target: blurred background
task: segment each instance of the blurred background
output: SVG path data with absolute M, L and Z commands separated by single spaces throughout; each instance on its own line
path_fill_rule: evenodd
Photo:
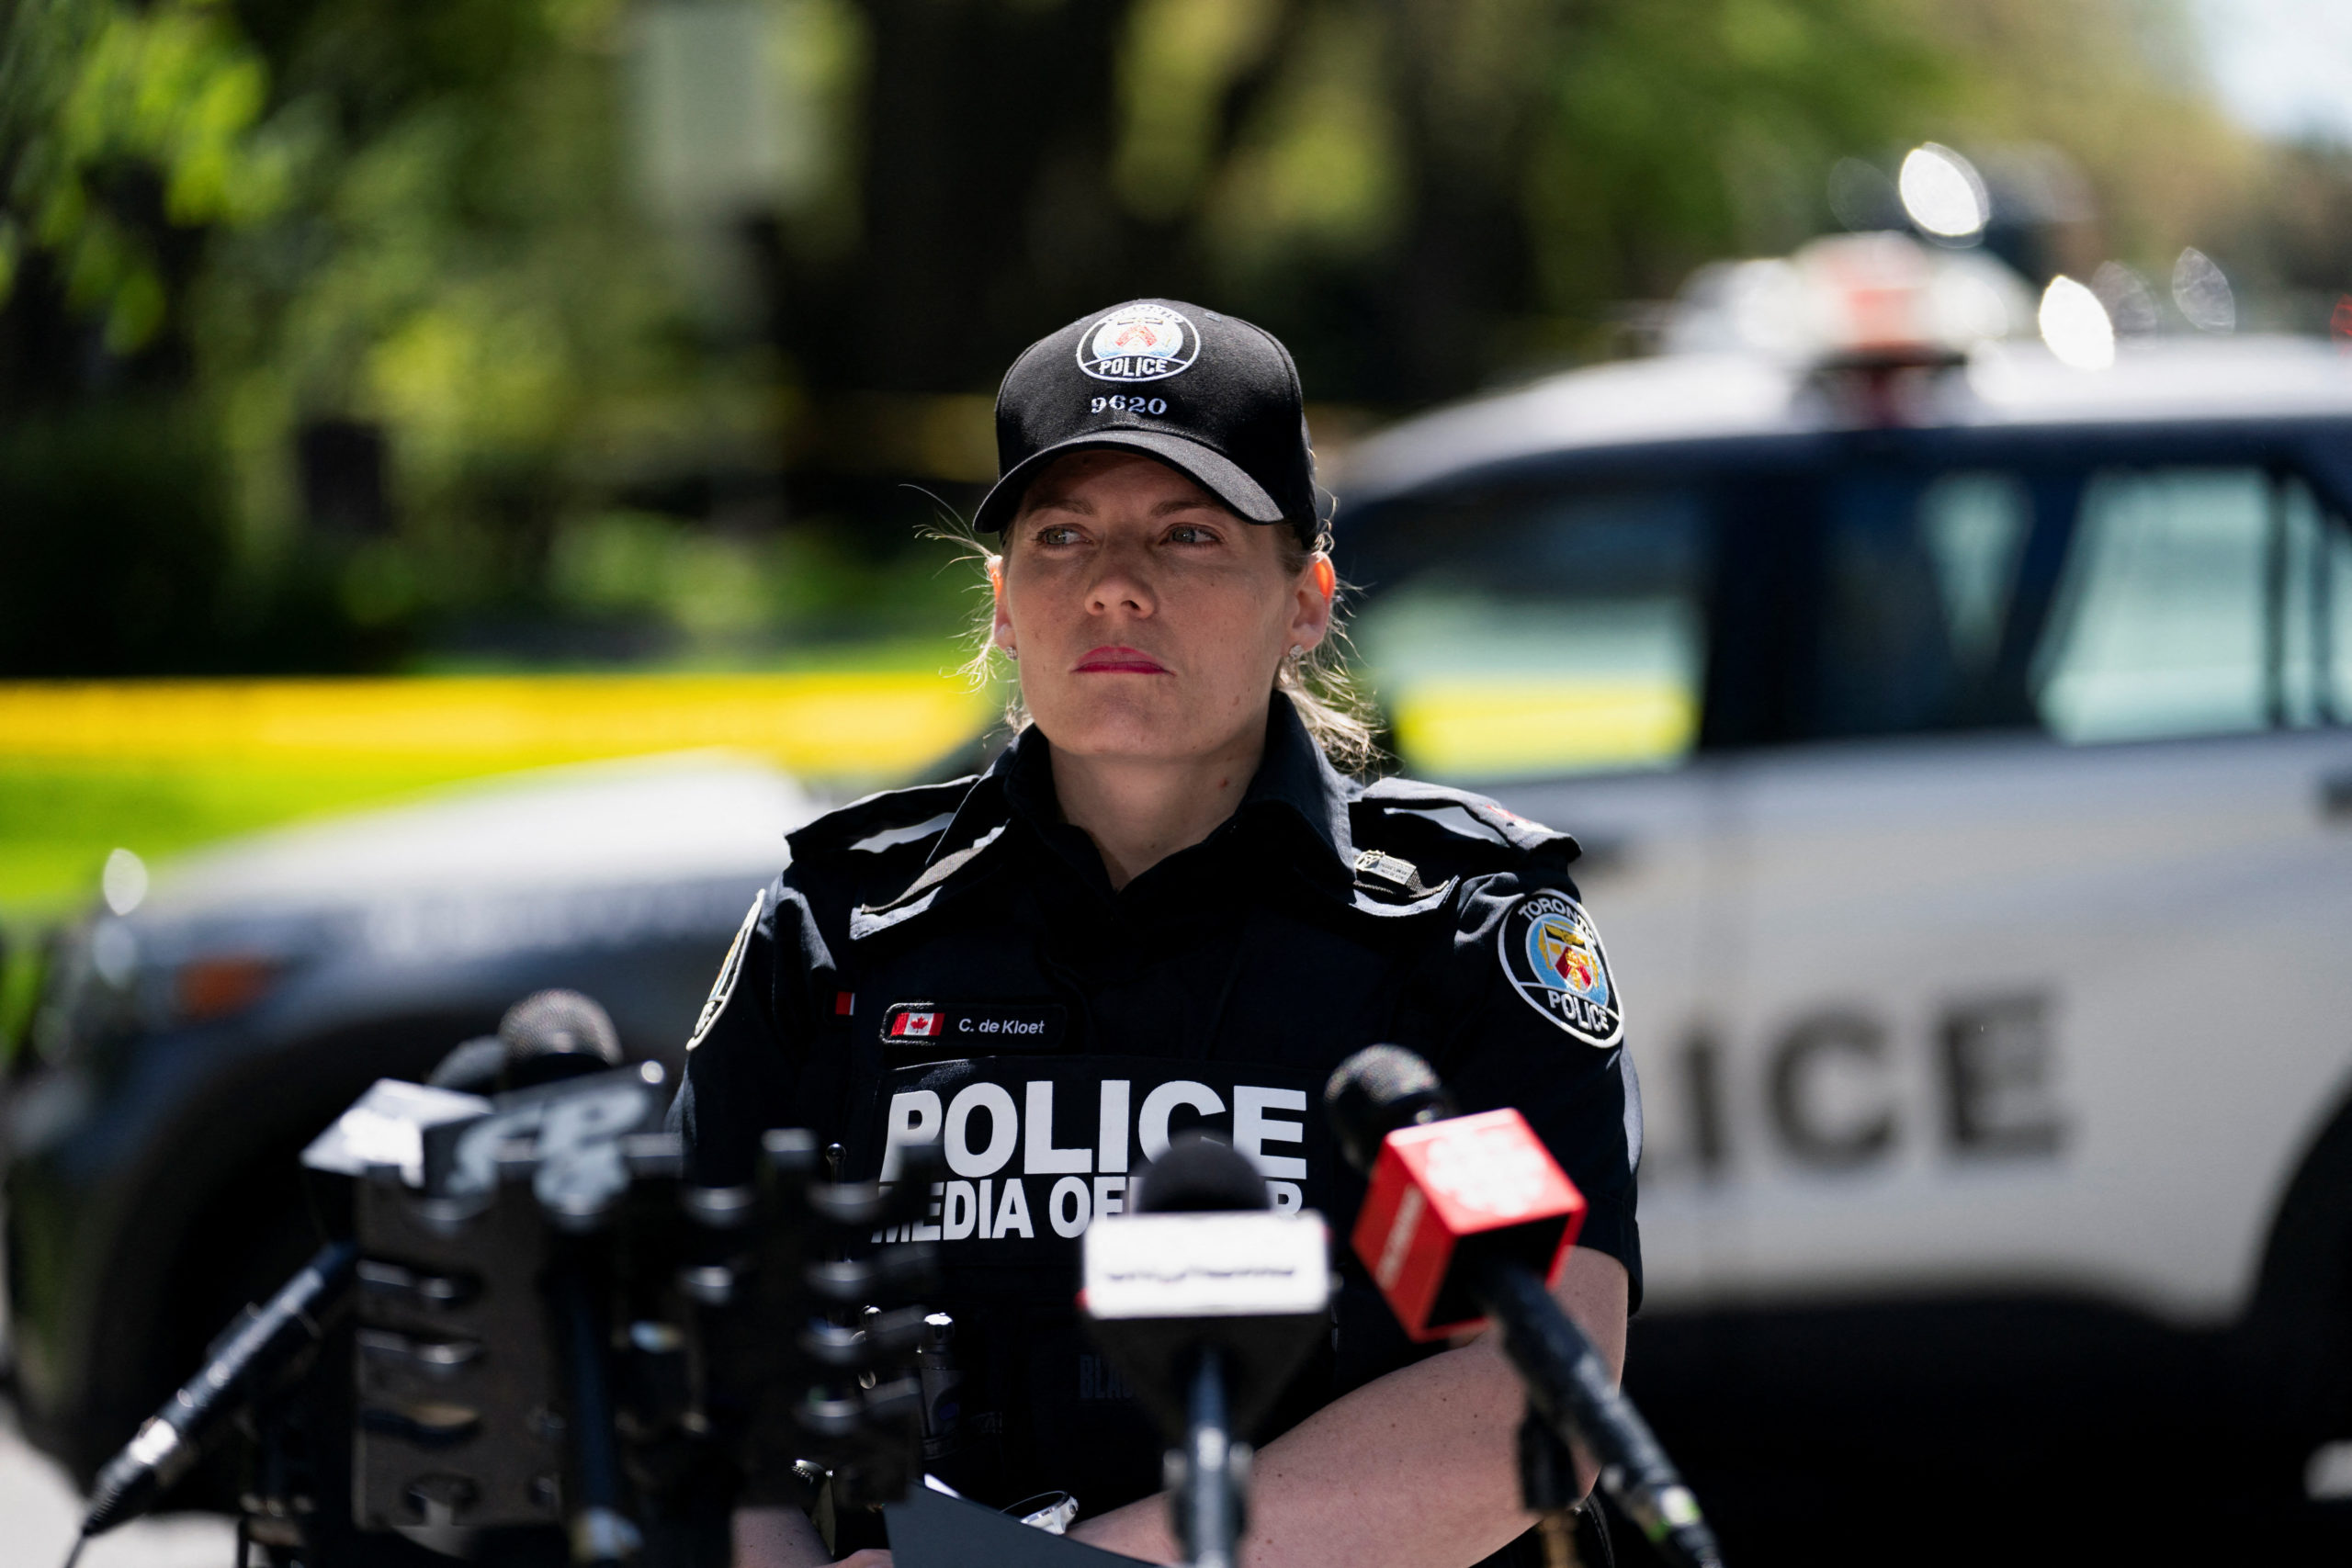
M 84 1475 L 257 1279 L 293 1261 L 265 1245 L 201 1276 L 96 1274 L 73 1261 L 100 1176 L 44 1167 L 116 1089 L 52 1071 L 75 1041 L 165 1037 L 216 1055 L 325 1026 L 235 1028 L 299 967 L 295 937 L 115 937 L 176 863 L 217 867 L 164 913 L 243 919 L 339 879 L 409 900 L 361 920 L 375 950 L 479 976 L 394 1028 L 376 989 L 366 1075 L 425 1063 L 531 984 L 594 981 L 631 1040 L 673 1044 L 778 830 L 823 804 L 967 757 L 998 697 L 963 676 L 977 574 L 931 530 L 967 513 L 993 475 L 994 382 L 1020 347 L 1089 310 L 1139 294 L 1191 299 L 1262 322 L 1297 355 L 1317 452 L 1340 492 L 1378 432 L 1430 406 L 1566 371 L 1721 348 L 1791 353 L 1743 302 L 1780 276 L 1718 264 L 1802 254 L 1824 237 L 1892 232 L 1991 288 L 2013 331 L 2073 367 L 2111 364 L 2118 342 L 2199 344 L 2273 334 L 2352 347 L 2352 12 L 2332 0 L 16 0 L 0 32 L 0 1042 L 14 1077 L 11 1268 L 54 1319 L 11 1347 L 40 1441 Z M 1409 764 L 1470 781 L 1667 765 L 1723 741 L 1684 696 L 1530 752 L 1526 703 L 1480 709 L 1492 668 L 1469 656 L 1436 707 L 1373 684 Z M 514 890 L 614 820 L 660 821 L 639 848 L 664 886 L 555 919 Z M 1670 1304 L 1710 1301 L 1708 1265 L 1679 1266 L 1675 1180 L 1722 1155 L 1697 1089 L 1687 1114 L 1667 1107 L 1661 1245 Z M 305 1136 L 292 1126 L 171 1167 L 252 1198 Z M 188 1318 L 107 1368 L 107 1302 L 170 1285 Z M 550 764 L 570 769 L 528 799 L 433 792 Z M 119 1019 L 74 988 L 95 976 L 128 997 L 155 965 L 166 990 Z M 2302 725 L 2326 724 L 2349 631 L 2321 650 Z M 288 824 L 256 861 L 203 862 L 208 845 Z M 1390 618 L 1410 637 L 1476 641 L 1465 620 Z M 607 937 L 652 966 L 634 980 L 598 966 Z M 2352 1499 L 2352 1445 L 2310 1495 Z M 1476 431 L 1446 425 L 1415 452 L 1474 449 Z M 563 949 L 574 973 L 482 957 Z M 1729 1352 L 1705 1336 L 1671 1342 L 1695 1366 Z M 1781 1491 L 1788 1517 L 1820 1519 L 1830 1504 Z M 1408 489 L 1393 447 L 1365 482 Z M 1676 1069 L 1708 1083 L 1702 1029 Z M 351 1086 L 330 1074 L 312 1087 L 330 1114 Z M 2267 723 L 2287 726 L 2275 649 Z M 338 813 L 399 808 L 342 831 Z
M 1144 293 L 1196 299 L 1262 321 L 1296 351 L 1325 458 L 1397 413 L 1506 379 L 1655 347 L 1676 290 L 1711 259 L 1785 253 L 1816 234 L 1883 226 L 1904 151 L 1931 139 L 1973 155 L 1999 198 L 1991 242 L 2032 284 L 2109 266 L 2167 330 L 2191 331 L 2166 286 L 2185 248 L 2216 263 L 2238 327 L 2352 332 L 2352 33 L 2324 0 L 455 0 L 424 8 L 356 0 L 29 0 L 8 13 L 0 96 L 0 678 L 21 680 L 610 671 L 854 671 L 931 679 L 954 663 L 971 578 L 919 531 L 969 504 L 994 468 L 989 404 L 1001 368 L 1032 338 L 1100 303 Z M 323 744 L 220 760 L 175 708 L 99 739 L 58 736 L 68 715 L 0 723 L 0 919 L 83 896 L 112 847 L 154 855 L 253 821 L 516 759 Z M 878 778 L 954 741 L 967 711 L 933 705 L 922 737 L 821 766 Z M 569 750 L 635 750 L 616 732 Z

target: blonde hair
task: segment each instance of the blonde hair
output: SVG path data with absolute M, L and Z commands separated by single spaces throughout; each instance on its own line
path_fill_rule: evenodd
M 1286 696 L 1310 736 L 1335 771 L 1363 776 L 1385 761 L 1369 716 L 1370 705 L 1349 666 L 1344 602 L 1351 586 L 1335 577 L 1331 617 L 1325 637 L 1313 649 L 1278 663 L 1272 688 Z M 961 558 L 980 566 L 982 602 L 967 636 L 973 650 L 962 670 L 977 690 L 1001 678 L 1011 686 L 1002 716 L 1006 728 L 1017 734 L 1034 722 L 1019 687 L 1018 666 L 994 641 L 994 585 L 1001 570 L 1002 557 L 967 524 L 960 520 L 925 530 L 926 536 L 959 546 Z M 1284 571 L 1294 579 L 1318 555 L 1328 553 L 1332 536 L 1323 528 L 1310 547 L 1288 525 L 1272 525 L 1280 529 L 1281 558 Z

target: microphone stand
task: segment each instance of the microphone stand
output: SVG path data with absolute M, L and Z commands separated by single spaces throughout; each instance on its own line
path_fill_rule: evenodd
M 571 1404 L 570 1434 L 582 1496 L 571 1522 L 571 1551 L 575 1563 L 596 1565 L 622 1563 L 642 1549 L 643 1535 L 627 1514 L 604 1317 L 577 1258 L 555 1270 L 549 1285 L 565 1382 Z
M 1531 1270 L 1495 1259 L 1477 1271 L 1476 1289 L 1498 1331 L 1505 1354 L 1523 1376 L 1531 1422 L 1540 1420 L 1558 1438 L 1575 1431 L 1610 1433 L 1622 1452 L 1601 1470 L 1600 1484 L 1655 1545 L 1678 1562 L 1714 1568 L 1722 1562 L 1718 1549 L 1693 1497 L 1657 1440 L 1613 1382 L 1596 1349 L 1552 1300 L 1542 1280 Z M 1526 1465 L 1527 1443 L 1522 1435 L 1521 1461 Z
M 1571 1452 L 1566 1441 L 1532 1410 L 1522 1419 L 1516 1437 L 1522 1506 L 1538 1516 L 1537 1530 L 1544 1549 L 1545 1568 L 1580 1568 L 1574 1542 L 1574 1513 L 1581 1499 Z
M 1243 1521 L 1240 1515 L 1250 1447 L 1231 1440 L 1224 1355 L 1215 1344 L 1205 1344 L 1196 1352 L 1189 1379 L 1185 1445 L 1180 1453 L 1181 1471 L 1172 1499 L 1179 1538 L 1193 1568 L 1233 1568 Z

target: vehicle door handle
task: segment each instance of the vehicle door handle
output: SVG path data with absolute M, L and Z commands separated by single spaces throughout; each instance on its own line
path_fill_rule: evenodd
M 2343 771 L 2323 776 L 2320 784 L 2320 804 L 2323 819 L 2332 823 L 2352 822 L 2352 771 Z
M 1575 834 L 1581 852 L 1571 866 L 1580 878 L 1604 878 L 1626 868 L 1634 846 L 1632 840 L 1623 833 L 1600 832 L 1589 835 Z M 2352 788 L 2352 779 L 2346 779 L 2347 786 Z

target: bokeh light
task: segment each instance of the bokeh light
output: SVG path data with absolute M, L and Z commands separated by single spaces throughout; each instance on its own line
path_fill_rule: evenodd
M 2044 343 L 2061 362 L 2075 368 L 2087 370 L 2104 369 L 2114 364 L 2115 335 L 2112 322 L 2097 295 L 2086 285 L 2062 274 L 2053 278 L 2044 292 L 2038 313 L 2038 324 Z
M 2155 333 L 2161 322 L 2154 296 L 2137 272 L 2120 262 L 2103 262 L 2092 277 L 2091 288 L 2108 312 L 2116 333 L 2122 335 Z
M 109 853 L 101 874 L 101 892 L 107 906 L 118 916 L 130 914 L 144 899 L 150 886 L 149 871 L 141 858 L 130 850 L 118 847 Z
M 2181 251 L 2173 268 L 2171 289 L 2174 301 L 2189 323 L 2203 332 L 2226 333 L 2235 330 L 2237 314 L 2234 292 L 2225 274 L 2212 259 L 2193 246 Z
M 1990 216 L 1990 199 L 1983 180 L 1970 161 L 1951 149 L 1931 141 L 1914 149 L 1904 160 L 1896 184 L 1905 210 L 1923 231 L 1944 240 L 1966 240 L 1981 234 Z

